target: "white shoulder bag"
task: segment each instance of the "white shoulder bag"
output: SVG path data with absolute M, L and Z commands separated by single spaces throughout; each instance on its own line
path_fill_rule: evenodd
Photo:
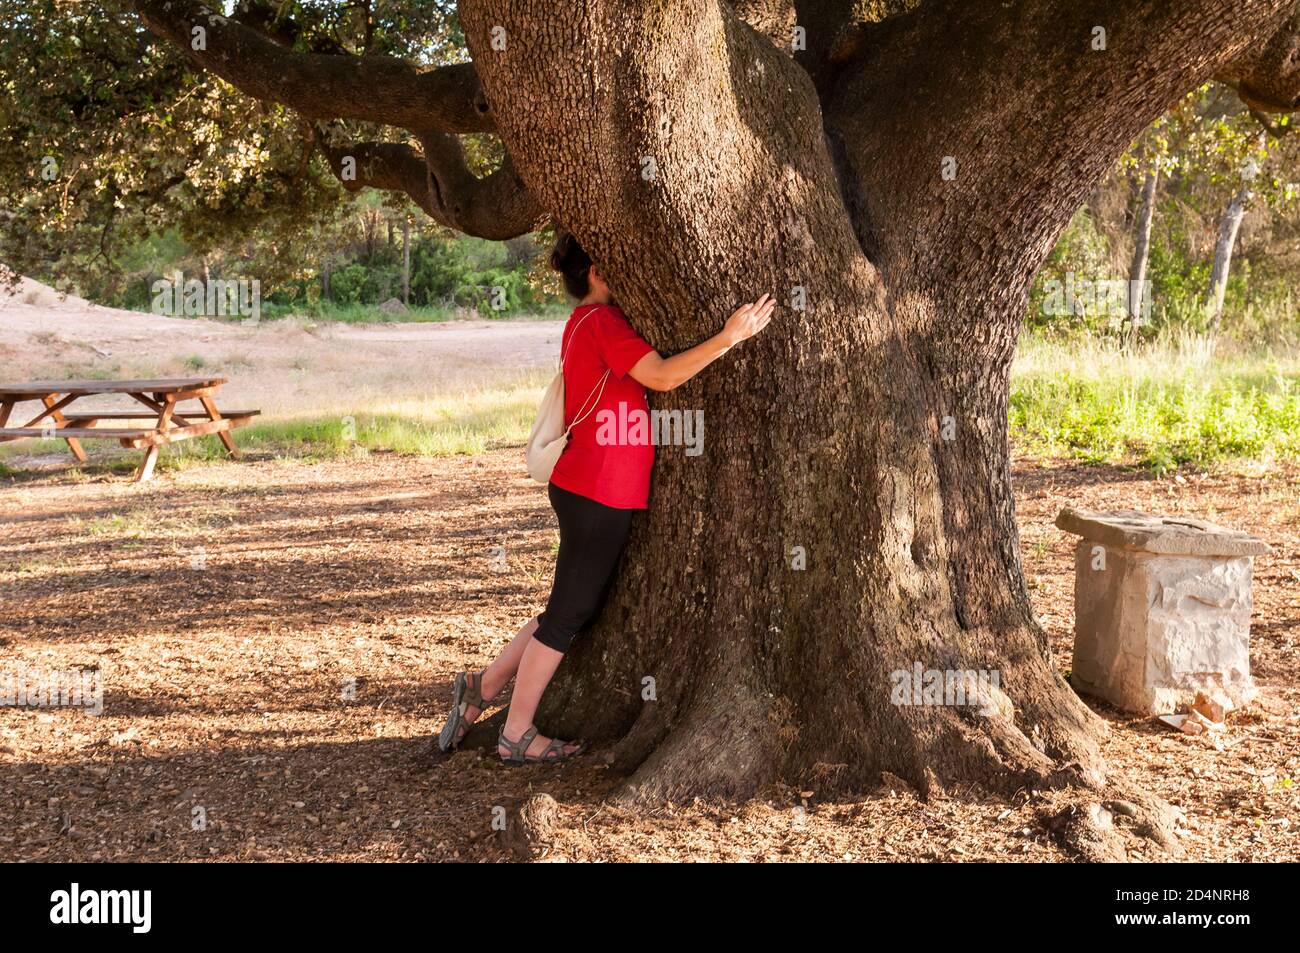
M 525 449 L 525 458 L 529 474 L 537 483 L 547 484 L 573 429 L 595 410 L 603 393 L 603 389 L 610 373 L 608 368 L 583 404 L 573 423 L 566 428 L 564 421 L 565 401 L 564 362 L 565 354 L 561 353 L 559 372 L 555 376 L 544 395 Z M 582 323 L 599 305 L 584 314 L 568 338 L 571 345 Z

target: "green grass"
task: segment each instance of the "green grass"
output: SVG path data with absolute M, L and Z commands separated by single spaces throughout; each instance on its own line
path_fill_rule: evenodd
M 1022 452 L 1094 462 L 1138 465 L 1161 471 L 1181 466 L 1204 467 L 1228 461 L 1300 460 L 1300 357 L 1294 353 L 1217 353 L 1200 338 L 1170 339 L 1128 355 L 1101 340 L 1047 341 L 1030 336 L 1023 342 L 1013 370 L 1009 417 L 1014 441 Z M 468 455 L 525 442 L 549 372 L 539 371 L 491 387 L 441 396 L 385 402 L 297 418 L 266 417 L 235 434 L 240 447 L 252 454 L 291 460 L 335 458 L 381 452 L 428 456 Z M 225 457 L 219 441 L 214 436 L 166 447 L 159 463 L 162 468 L 186 467 Z M 8 456 L 67 452 L 61 441 L 25 441 L 0 446 L 0 475 L 21 473 L 22 465 L 5 466 Z M 140 453 L 106 449 L 90 444 L 97 463 L 118 470 L 133 470 Z
M 1031 338 L 1022 343 L 1013 372 L 1009 417 L 1014 441 L 1024 451 L 1101 463 L 1131 463 L 1160 471 L 1186 465 L 1202 467 L 1230 460 L 1270 461 L 1300 459 L 1300 360 L 1293 354 L 1215 352 L 1203 339 L 1188 337 L 1163 341 L 1128 355 L 1101 341 L 1045 342 Z
M 271 303 L 263 305 L 261 316 L 263 320 L 273 320 L 286 317 L 302 316 L 315 321 L 354 324 L 397 322 L 442 322 L 451 320 L 456 316 L 455 309 L 443 306 L 415 306 L 404 312 L 390 313 L 380 311 L 378 305 L 340 304 L 329 302 L 320 302 L 310 305 L 279 305 Z
M 310 417 L 267 419 L 234 432 L 238 447 L 251 456 L 304 461 L 386 453 L 435 457 L 476 454 L 502 446 L 520 446 L 525 442 L 543 392 L 540 375 L 533 374 L 502 386 L 422 399 L 416 399 Z M 217 437 L 205 437 L 163 447 L 157 466 L 159 471 L 174 470 L 225 459 L 225 452 Z M 76 473 L 75 463 L 62 441 L 37 439 L 0 444 L 0 476 L 19 476 L 24 473 L 23 461 L 11 458 L 44 455 L 66 455 L 69 469 Z M 88 441 L 85 445 L 91 455 L 91 467 L 126 473 L 136 469 L 142 452 L 122 449 L 107 441 Z
M 490 388 L 449 396 L 397 402 L 353 414 L 266 422 L 240 431 L 240 444 L 296 454 L 340 455 L 360 450 L 431 456 L 479 453 L 500 446 L 524 443 L 543 392 L 540 387 L 522 385 L 502 388 Z
M 296 459 L 323 459 L 382 452 L 422 456 L 472 455 L 499 447 L 524 444 L 543 392 L 536 375 L 528 375 L 517 382 L 496 388 L 486 388 L 444 396 L 398 401 L 336 414 L 264 420 L 235 432 L 239 447 L 249 453 Z M 224 458 L 224 450 L 214 437 L 169 446 L 159 465 L 172 466 Z
M 98 539 L 133 540 L 145 540 L 160 534 L 161 514 L 149 508 L 134 508 L 124 512 L 101 517 L 87 518 L 75 516 L 67 518 L 67 528 L 72 535 Z
M 151 505 L 133 506 L 112 514 L 93 517 L 69 516 L 65 522 L 70 535 L 88 538 L 115 540 L 119 542 L 153 540 L 169 537 L 184 537 L 231 524 L 238 516 L 237 506 L 216 499 L 204 505 L 201 512 L 177 511 L 163 511 Z

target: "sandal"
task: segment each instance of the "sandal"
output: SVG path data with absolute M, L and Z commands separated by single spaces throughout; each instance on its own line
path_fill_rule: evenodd
M 483 672 L 472 673 L 462 672 L 457 674 L 453 686 L 453 704 L 447 720 L 438 738 L 438 745 L 441 751 L 447 752 L 456 747 L 463 739 L 472 723 L 464 720 L 469 707 L 478 708 L 479 718 L 485 711 L 488 703 L 499 699 L 503 695 L 508 697 L 509 691 L 505 689 L 492 699 L 485 700 L 482 696 L 481 691 Z
M 583 750 L 581 746 L 572 751 L 566 751 L 565 748 L 572 743 L 553 738 L 549 745 L 537 755 L 526 755 L 527 748 L 538 734 L 537 727 L 531 727 L 514 743 L 505 736 L 505 730 L 503 725 L 498 738 L 498 745 L 507 749 L 510 755 L 500 757 L 503 763 L 511 765 L 522 765 L 532 763 L 559 763 L 581 754 Z

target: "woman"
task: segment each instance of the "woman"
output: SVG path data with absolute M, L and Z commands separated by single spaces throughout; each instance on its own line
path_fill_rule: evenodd
M 525 624 L 501 654 L 482 672 L 456 675 L 452 710 L 438 740 L 443 751 L 455 748 L 484 709 L 515 677 L 516 683 L 498 743 L 498 755 L 508 764 L 561 762 L 580 752 L 580 745 L 541 736 L 532 722 L 540 699 L 575 635 L 589 628 L 601 611 L 627 538 L 634 510 L 647 508 L 654 444 L 597 440 L 598 422 L 609 412 L 619 419 L 619 404 L 626 404 L 623 420 L 639 409 L 648 414 L 646 388 L 667 392 L 685 383 L 728 350 L 762 330 L 770 321 L 775 302 L 767 295 L 732 312 L 719 333 L 687 351 L 664 359 L 632 329 L 588 255 L 571 236 L 562 234 L 551 256 L 551 266 L 561 273 L 567 292 L 578 301 L 562 336 L 561 361 L 565 382 L 565 426 L 577 422 L 552 474 L 547 493 L 560 525 L 560 543 L 552 589 L 545 612 Z

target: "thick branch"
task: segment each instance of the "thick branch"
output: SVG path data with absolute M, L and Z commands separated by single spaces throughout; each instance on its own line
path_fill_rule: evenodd
M 455 64 L 422 71 L 398 58 L 293 52 L 246 25 L 216 14 L 193 0 L 135 0 L 135 7 L 148 29 L 171 42 L 196 63 L 254 98 L 281 103 L 312 119 L 343 118 L 371 121 L 411 129 L 433 129 L 456 133 L 492 131 L 493 119 L 472 64 Z M 195 40 L 195 27 L 203 29 L 201 45 Z
M 828 133 L 837 147 L 844 192 L 865 250 L 906 288 L 985 287 L 1000 304 L 1022 297 L 1034 272 L 1085 195 L 1140 132 L 1180 97 L 1275 32 L 1296 9 L 1296 0 L 1169 0 L 1148 4 L 1117 0 L 1024 0 L 1008 3 L 930 3 L 862 30 L 839 53 L 847 58 L 835 74 L 818 77 Z
M 1140 132 L 1168 108 L 1241 54 L 1256 37 L 1270 37 L 1295 6 L 1295 0 L 1165 0 L 1145 4 L 1122 0 L 1010 0 L 988 4 L 926 1 L 914 11 L 863 29 L 840 71 L 817 76 L 828 136 L 836 156 L 843 196 L 862 247 L 883 273 L 892 312 L 905 327 L 924 367 L 915 385 L 955 421 L 954 441 L 935 457 L 945 508 L 942 525 L 955 553 L 983 554 L 948 562 L 949 582 L 964 628 L 998 616 L 981 590 L 980 573 L 1001 572 L 1012 603 L 1029 612 L 1014 535 L 989 536 L 986 525 L 1016 525 L 1009 478 L 1006 380 L 1033 276 L 1086 196 Z M 970 461 L 985 461 L 983 489 L 970 482 Z
M 331 144 L 327 133 L 319 133 L 317 137 L 318 146 L 327 159 L 336 178 L 347 190 L 355 192 L 367 188 L 404 192 L 423 210 L 430 215 L 435 207 L 428 185 L 428 170 L 420 154 L 407 143 L 367 142 L 339 145 Z
M 1224 69 L 1216 78 L 1234 87 L 1244 102 L 1256 113 L 1285 113 L 1300 109 L 1300 12 L 1296 12 L 1268 41 L 1256 44 L 1244 55 Z
M 454 136 L 433 133 L 421 137 L 424 155 L 407 144 L 374 142 L 335 146 L 324 133 L 317 136 L 319 146 L 341 184 L 351 192 L 369 187 L 406 193 L 429 216 L 446 227 L 489 240 L 505 240 L 531 231 L 541 226 L 545 214 L 518 178 L 508 157 L 500 169 L 480 179 L 469 170 L 459 142 Z
M 800 0 L 796 3 L 798 24 L 805 29 L 806 48 L 794 57 L 816 81 L 833 69 L 837 55 L 842 55 L 844 46 L 861 30 L 869 31 L 879 23 L 901 15 L 916 7 L 920 0 Z

